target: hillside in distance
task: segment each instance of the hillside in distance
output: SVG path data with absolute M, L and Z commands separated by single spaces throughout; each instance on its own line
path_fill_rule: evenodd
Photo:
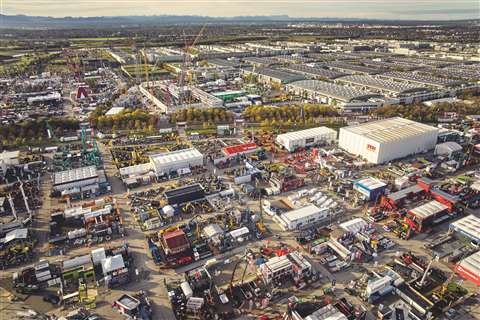
M 182 15 L 184 16 L 170 15 L 134 16 L 109 16 L 87 17 L 63 17 L 61 18 L 51 17 L 20 15 L 0 15 L 0 28 L 16 29 L 29 28 L 83 28 L 90 27 L 133 26 L 144 25 L 177 24 L 222 23 L 248 23 L 303 22 L 349 22 L 364 23 L 401 24 L 415 24 L 419 21 L 404 21 L 363 19 L 349 18 L 330 18 L 326 17 L 312 18 L 294 18 L 287 15 L 257 16 L 217 17 L 200 16 Z M 474 21 L 469 20 L 457 21 L 431 21 L 431 23 L 440 24 L 469 24 Z M 426 21 L 421 22 L 426 24 Z

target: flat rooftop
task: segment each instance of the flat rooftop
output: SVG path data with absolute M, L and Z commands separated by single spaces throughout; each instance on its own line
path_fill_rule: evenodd
M 89 166 L 68 170 L 57 172 L 54 175 L 54 185 L 59 185 L 79 181 L 96 178 L 98 177 L 98 173 L 95 166 Z
M 415 208 L 410 210 L 410 212 L 418 218 L 423 220 L 436 215 L 439 213 L 448 209 L 448 206 L 445 205 L 435 200 L 434 200 Z
M 195 184 L 189 185 L 174 189 L 165 191 L 165 195 L 167 198 L 172 197 L 180 196 L 181 195 L 195 192 L 204 191 L 202 186 L 199 183 Z
M 407 83 L 409 82 L 389 80 L 382 79 L 368 75 L 350 75 L 352 76 L 347 76 L 336 79 L 336 81 L 350 84 L 360 86 L 365 86 L 377 90 L 386 91 L 397 94 L 404 94 L 416 92 L 427 91 L 429 90 L 426 87 L 418 85 Z
M 195 148 L 188 148 L 190 149 L 179 150 L 168 152 L 162 153 L 155 155 L 151 155 L 150 158 L 156 165 L 163 165 L 173 163 L 180 161 L 184 161 L 192 159 L 196 159 L 204 156 Z
M 326 135 L 330 137 L 331 136 L 336 138 L 337 134 L 337 132 L 333 129 L 326 127 L 315 127 L 317 128 L 313 128 L 302 130 L 290 132 L 278 135 L 277 139 L 300 140 L 309 138 L 313 137 L 322 136 Z
M 281 215 L 283 219 L 290 221 L 293 221 L 308 217 L 318 213 L 322 211 L 322 209 L 321 209 L 315 205 L 311 204 L 298 209 L 293 210 L 286 212 Z
M 363 136 L 379 143 L 383 143 L 395 141 L 428 133 L 438 132 L 438 128 L 399 117 L 369 122 L 362 124 L 341 128 L 343 130 L 359 135 Z
M 355 100 L 366 100 L 375 96 L 379 96 L 379 94 L 367 91 L 328 82 L 317 80 L 303 80 L 294 82 L 289 85 L 291 88 L 295 88 L 302 89 L 313 92 L 317 94 L 336 99 L 341 101 L 348 102 Z
M 480 218 L 472 214 L 467 216 L 452 223 L 451 224 L 451 228 L 452 228 L 456 231 L 460 232 L 467 236 L 476 240 L 480 240 Z

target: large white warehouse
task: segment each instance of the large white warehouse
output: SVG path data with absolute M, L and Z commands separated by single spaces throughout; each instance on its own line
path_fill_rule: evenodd
M 179 150 L 168 152 L 162 153 L 155 155 L 150 156 L 150 162 L 157 176 L 161 176 L 165 174 L 169 174 L 180 169 L 185 169 L 190 168 L 196 166 L 203 166 L 203 156 L 198 150 L 194 148 Z
M 278 144 L 286 149 L 290 152 L 294 151 L 298 148 L 303 148 L 324 143 L 330 143 L 335 142 L 337 137 L 337 133 L 335 130 L 325 127 L 318 127 L 304 130 L 296 131 L 278 135 L 276 141 Z
M 274 220 L 278 223 L 283 230 L 292 230 L 299 229 L 303 228 L 307 226 L 311 226 L 316 223 L 328 217 L 331 211 L 327 208 L 320 208 L 315 205 L 311 204 L 300 208 L 289 211 L 282 214 L 278 216 L 274 216 Z
M 388 119 L 370 122 L 363 124 L 346 127 L 340 129 L 339 138 L 339 146 L 350 153 L 362 157 L 371 163 L 379 164 L 411 155 L 424 152 L 434 148 L 437 141 L 438 129 L 434 127 L 402 118 L 397 117 Z

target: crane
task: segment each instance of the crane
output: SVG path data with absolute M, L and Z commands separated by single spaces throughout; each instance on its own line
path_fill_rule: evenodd
M 15 222 L 18 218 L 15 207 L 13 201 L 11 194 L 9 194 L 8 197 L 9 204 L 11 208 L 12 213 L 15 219 Z
M 27 199 L 28 199 L 25 194 L 25 192 L 23 186 L 23 182 L 20 182 L 20 181 L 19 177 L 18 179 L 20 183 L 20 191 L 21 191 L 25 206 L 27 211 L 29 215 L 30 217 L 31 215 L 31 210 Z
M 427 275 L 430 270 L 431 266 L 434 261 L 434 260 L 438 260 L 438 256 L 436 256 L 432 258 L 430 262 L 427 266 L 423 275 L 421 279 L 418 283 L 419 287 L 423 287 L 425 280 Z
M 149 78 L 148 63 L 147 56 L 145 52 L 145 49 L 141 50 L 140 51 L 140 52 L 142 56 L 144 61 L 144 65 L 145 79 L 147 85 L 147 89 L 151 88 L 150 87 Z
M 182 103 L 184 86 L 185 85 L 186 77 L 189 68 L 192 61 L 191 60 L 191 56 L 189 52 L 193 49 L 202 35 L 206 27 L 206 24 L 204 24 L 195 38 L 193 42 L 189 45 L 188 44 L 186 38 L 185 39 L 185 44 L 183 60 L 180 76 L 179 83 L 180 94 L 179 95 L 180 100 L 180 104 Z M 190 85 L 190 80 L 188 80 L 186 85 Z
M 236 263 L 233 269 L 229 284 L 230 294 L 233 295 L 233 282 L 236 270 L 238 267 L 238 265 L 249 255 L 254 253 L 248 248 L 246 248 L 245 251 L 244 255 L 242 255 Z M 248 265 L 248 263 L 247 263 L 244 270 L 242 275 L 241 282 L 243 284 L 244 277 L 246 272 L 246 269 Z

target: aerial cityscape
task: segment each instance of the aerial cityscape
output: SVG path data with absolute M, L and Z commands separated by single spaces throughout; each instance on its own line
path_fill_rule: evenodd
M 27 1 L 3 0 L 0 7 L 0 319 L 65 320 L 141 319 L 146 320 L 387 320 L 480 319 L 480 5 L 479 1 L 413 0 L 283 0 L 275 1 L 179 0 Z

